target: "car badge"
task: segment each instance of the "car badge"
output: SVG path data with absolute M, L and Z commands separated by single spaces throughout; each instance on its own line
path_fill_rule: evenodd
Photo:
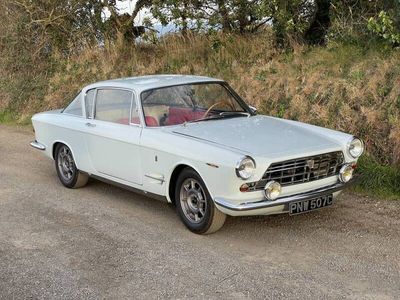
M 315 164 L 315 161 L 312 159 L 306 161 L 306 165 L 311 169 L 313 169 Z

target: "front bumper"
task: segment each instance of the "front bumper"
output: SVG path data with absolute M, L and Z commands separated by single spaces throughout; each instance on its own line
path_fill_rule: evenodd
M 267 199 L 255 202 L 246 202 L 238 204 L 233 204 L 226 199 L 218 197 L 214 199 L 216 206 L 223 212 L 232 216 L 263 215 L 284 213 L 289 211 L 289 204 L 293 202 L 312 199 L 327 195 L 333 194 L 335 198 L 343 189 L 349 185 L 349 183 L 340 183 L 342 182 L 313 190 L 302 193 L 281 197 L 274 201 L 266 200 Z
M 36 149 L 44 151 L 46 149 L 45 145 L 44 145 L 40 143 L 35 140 L 31 142 L 30 141 L 30 146 Z

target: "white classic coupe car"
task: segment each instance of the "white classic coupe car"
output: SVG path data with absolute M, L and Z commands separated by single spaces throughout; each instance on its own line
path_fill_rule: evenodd
M 361 140 L 351 135 L 303 123 L 257 114 L 256 109 L 246 104 L 226 82 L 208 77 L 176 75 L 156 75 L 103 81 L 84 87 L 76 97 L 65 109 L 39 113 L 32 118 L 36 139 L 30 144 L 55 160 L 55 166 L 61 183 L 68 188 L 84 187 L 90 177 L 114 183 L 174 204 L 184 224 L 193 232 L 203 234 L 215 232 L 223 226 L 226 215 L 239 216 L 287 213 L 294 215 L 332 205 L 336 197 L 352 178 L 357 160 L 363 152 L 364 146 Z

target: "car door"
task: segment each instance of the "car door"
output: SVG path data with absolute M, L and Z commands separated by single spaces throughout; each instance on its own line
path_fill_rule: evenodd
M 142 184 L 141 164 L 140 155 L 140 140 L 142 128 L 139 120 L 136 99 L 132 90 L 116 88 L 99 88 L 92 92 L 88 91 L 86 99 L 87 121 L 86 125 L 87 129 L 87 136 L 86 141 L 89 154 L 94 169 L 101 175 L 105 175 L 131 183 Z

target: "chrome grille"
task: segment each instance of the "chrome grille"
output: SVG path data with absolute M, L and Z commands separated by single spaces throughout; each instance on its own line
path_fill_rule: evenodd
M 271 164 L 259 182 L 257 182 L 254 189 L 263 189 L 267 182 L 273 180 L 278 182 L 283 186 L 298 184 L 325 178 L 339 174 L 340 168 L 344 162 L 344 157 L 341 151 L 326 153 L 312 156 L 299 158 Z

